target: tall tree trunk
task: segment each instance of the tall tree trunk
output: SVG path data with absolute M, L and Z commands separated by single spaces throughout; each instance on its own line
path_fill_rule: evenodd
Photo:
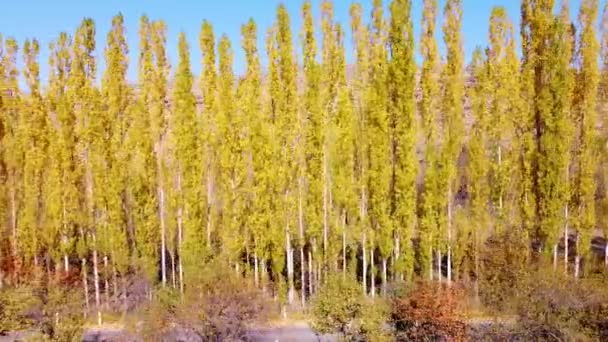
M 604 263 L 605 267 L 608 267 L 608 238 L 605 243 L 605 248 L 604 253 L 605 251 L 604 259 Z
M 291 306 L 295 297 L 294 280 L 294 270 L 293 257 L 293 253 L 291 245 L 291 239 L 289 231 L 289 227 L 286 227 L 286 240 L 285 244 L 287 261 L 288 285 L 288 302 Z
M 382 265 L 383 269 L 382 272 L 383 272 L 382 277 L 382 292 L 383 296 L 386 296 L 387 286 L 387 259 L 385 256 L 382 260 Z
M 125 275 L 123 273 L 122 278 L 123 295 L 122 293 L 123 300 L 123 315 L 126 315 L 128 308 L 128 293 L 127 280 Z
M 161 166 L 160 157 L 158 157 L 157 165 L 158 169 L 158 185 L 159 207 L 159 212 L 161 243 L 161 269 L 162 283 L 163 287 L 166 286 L 167 279 L 166 260 L 166 237 L 165 214 L 165 194 L 164 189 L 162 183 L 162 175 L 160 169 Z
M 558 253 L 558 245 L 556 242 L 553 247 L 553 270 L 554 272 L 557 271 Z
M 374 298 L 375 296 L 375 270 L 374 266 L 375 262 L 374 255 L 374 249 L 373 245 L 370 249 L 370 267 L 371 293 L 371 297 Z
M 347 213 L 343 212 L 342 217 L 342 271 L 344 276 L 346 276 L 347 257 L 346 252 L 346 214 Z
M 367 296 L 367 265 L 366 244 L 366 236 L 365 231 L 362 235 L 362 287 L 364 295 Z
M 257 289 L 258 287 L 259 289 L 259 263 L 258 259 L 257 250 L 255 250 L 254 253 L 254 283 Z
M 178 212 L 177 228 L 178 228 L 178 270 L 179 282 L 180 294 L 183 298 L 184 292 L 184 274 L 182 258 L 183 258 L 183 207 L 180 205 Z
M 93 241 L 94 245 L 93 250 L 93 273 L 94 279 L 95 297 L 95 301 L 97 312 L 97 318 L 98 326 L 102 324 L 101 304 L 100 295 L 99 279 L 98 260 L 98 254 L 96 244 L 96 238 L 94 233 L 93 237 Z
M 117 270 L 113 251 L 111 256 L 112 266 L 112 272 L 113 282 L 112 280 L 113 286 L 113 292 L 115 297 L 118 296 L 118 281 Z
M 393 280 L 395 280 L 399 279 L 403 280 L 403 276 L 402 272 L 397 272 L 396 269 L 400 256 L 401 251 L 400 250 L 400 242 L 401 238 L 399 233 L 398 232 L 395 236 L 394 246 L 395 246 L 393 250 L 394 252 L 393 260 L 392 265 Z
M 441 282 L 442 282 L 442 276 L 443 278 L 442 271 L 442 253 L 440 249 L 438 249 L 437 252 L 437 273 L 438 281 Z
M 305 272 L 305 261 L 304 246 L 302 243 L 300 246 L 300 265 L 301 287 L 301 302 L 303 307 L 305 306 L 306 302 L 306 293 Z
M 305 305 L 306 293 L 305 274 L 305 270 L 304 247 L 305 242 L 304 235 L 304 209 L 303 202 L 304 196 L 303 192 L 304 182 L 303 177 L 299 177 L 298 186 L 298 216 L 299 238 L 300 262 L 301 292 L 301 303 L 304 308 Z
M 67 254 L 64 254 L 64 258 L 63 256 L 64 262 L 64 271 L 66 274 L 66 276 L 69 272 L 69 259 Z
M 207 183 L 207 215 L 206 230 L 207 240 L 206 242 L 209 249 L 211 248 L 211 240 L 212 218 L 212 214 L 214 198 L 214 190 L 213 173 L 212 175 L 213 169 L 211 165 L 208 166 Z
M 175 290 L 177 288 L 177 284 L 176 267 L 175 256 L 175 252 L 170 252 L 169 255 L 170 255 L 171 263 L 171 274 L 172 286 Z
M 86 258 L 82 258 L 81 261 L 81 265 L 82 270 L 81 270 L 83 281 L 83 287 L 85 298 L 85 318 L 87 315 L 90 307 L 90 303 L 88 289 L 88 283 L 86 265 Z
M 110 310 L 110 297 L 109 276 L 110 276 L 109 271 L 108 257 L 105 253 L 104 256 L 104 285 L 106 304 L 106 310 Z
M 564 238 L 564 274 L 568 274 L 569 252 L 569 221 L 568 223 L 569 217 L 569 211 L 568 204 L 566 204 L 565 207 L 565 217 Z
M 314 293 L 314 287 L 313 289 L 314 284 L 314 280 L 313 273 L 314 273 L 313 266 L 313 255 L 310 249 L 309 248 L 308 255 L 308 280 L 309 294 L 311 297 Z
M 452 251 L 451 247 L 452 243 L 452 225 L 453 221 L 452 208 L 452 188 L 450 184 L 448 192 L 448 209 L 447 207 L 448 215 L 448 228 L 447 235 L 448 233 L 447 250 L 447 281 L 449 287 L 452 281 L 452 267 L 451 263 Z
M 580 265 L 581 257 L 579 251 L 579 236 L 577 232 L 575 243 L 576 251 L 575 262 L 575 266 L 574 275 L 575 279 L 578 279 L 580 275 Z
M 326 153 L 324 150 L 323 163 L 323 223 L 323 263 L 324 265 L 329 261 L 327 260 L 328 256 L 328 241 L 329 219 L 329 210 L 328 206 L 329 206 L 328 200 L 329 195 L 328 190 L 328 186 L 327 182 L 328 180 L 326 163 L 327 163 L 326 157 Z
M 17 212 L 16 193 L 14 181 L 14 174 L 12 180 L 12 184 L 10 194 L 10 202 L 11 218 L 10 223 L 11 221 L 12 239 L 12 254 L 15 259 L 18 254 L 17 231 L 17 226 L 16 228 L 17 220 Z
M 432 246 L 428 249 L 430 249 L 429 260 L 429 280 L 432 281 L 434 280 L 434 274 L 433 270 L 434 268 L 433 257 L 434 255 Z

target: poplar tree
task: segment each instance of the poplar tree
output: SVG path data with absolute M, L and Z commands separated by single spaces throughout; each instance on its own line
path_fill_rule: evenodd
M 97 190 L 95 182 L 96 166 L 95 168 L 96 151 L 95 147 L 98 132 L 95 119 L 99 111 L 98 100 L 98 91 L 95 87 L 96 69 L 96 63 L 94 55 L 95 45 L 95 26 L 93 20 L 88 18 L 83 20 L 75 35 L 72 50 L 73 59 L 68 82 L 69 88 L 70 104 L 75 116 L 75 128 L 77 139 L 76 149 L 81 167 L 79 171 L 82 186 L 81 191 L 83 195 L 83 206 L 81 210 L 83 217 L 80 229 L 79 253 L 83 269 L 83 277 L 86 277 L 87 253 L 92 252 L 93 276 L 98 325 L 102 322 L 99 272 L 98 211 L 96 204 L 96 199 L 102 192 Z
M 595 176 L 599 154 L 596 145 L 597 100 L 599 77 L 598 55 L 600 51 L 600 47 L 595 26 L 598 17 L 599 5 L 597 0 L 584 0 L 581 5 L 578 19 L 581 28 L 577 52 L 579 65 L 576 81 L 576 96 L 575 121 L 578 125 L 575 146 L 575 158 L 577 163 L 574 189 L 573 194 L 575 204 L 574 213 L 574 220 L 577 233 L 577 264 L 579 258 L 588 256 L 592 237 L 596 227 L 595 198 Z
M 238 258 L 240 249 L 243 245 L 241 228 L 243 227 L 244 195 L 243 189 L 246 173 L 244 154 L 244 123 L 235 105 L 235 94 L 234 77 L 232 69 L 232 50 L 230 42 L 227 36 L 223 35 L 220 39 L 218 49 L 219 60 L 218 95 L 219 120 L 220 134 L 222 143 L 220 147 L 219 165 L 222 194 L 222 244 L 227 259 L 231 261 Z
M 334 132 L 332 154 L 331 174 L 333 174 L 333 191 L 336 207 L 336 218 L 342 237 L 342 246 L 340 254 L 342 261 L 342 271 L 344 275 L 347 270 L 347 245 L 352 244 L 352 228 L 356 216 L 357 198 L 355 178 L 355 144 L 356 122 L 353 110 L 353 106 L 346 78 L 346 61 L 344 47 L 344 34 L 340 25 L 336 23 L 334 31 L 336 42 L 335 46 L 336 90 L 336 111 L 333 124 Z
M 312 15 L 312 6 L 310 1 L 305 1 L 302 7 L 303 29 L 301 34 L 304 78 L 304 86 L 303 99 L 301 100 L 302 114 L 305 118 L 304 124 L 305 154 L 305 219 L 306 228 L 300 225 L 300 243 L 303 244 L 305 239 L 309 240 L 311 246 L 309 251 L 308 260 L 309 265 L 308 272 L 309 291 L 312 295 L 315 281 L 318 277 L 314 278 L 316 266 L 314 260 L 321 260 L 317 254 L 317 239 L 321 239 L 322 216 L 322 201 L 318 200 L 322 197 L 322 189 L 323 185 L 321 176 L 323 172 L 322 165 L 323 153 L 323 121 L 320 98 L 320 83 L 321 69 L 316 60 L 317 56 L 317 46 L 314 27 L 314 19 Z
M 492 199 L 497 217 L 496 224 L 497 232 L 506 224 L 507 201 L 510 175 L 512 174 L 512 156 L 509 142 L 513 140 L 512 117 L 515 113 L 512 104 L 517 98 L 512 95 L 516 94 L 516 87 L 512 83 L 514 70 L 509 70 L 508 53 L 509 46 L 514 38 L 512 25 L 504 7 L 494 7 L 490 18 L 489 39 L 490 45 L 488 49 L 488 69 L 491 85 L 492 86 L 483 93 L 490 98 L 491 107 L 490 111 L 491 115 L 487 127 L 490 133 L 490 143 L 492 151 L 491 175 L 492 193 Z
M 471 102 L 471 108 L 473 120 L 468 146 L 469 161 L 467 166 L 469 201 L 470 221 L 470 232 L 458 232 L 467 234 L 467 248 L 471 248 L 473 256 L 476 295 L 479 295 L 480 263 L 479 255 L 487 230 L 489 215 L 488 205 L 490 197 L 489 175 L 490 167 L 490 157 L 487 150 L 488 142 L 488 129 L 491 113 L 486 96 L 491 84 L 487 61 L 484 61 L 481 50 L 479 48 L 474 51 L 470 68 L 471 77 L 474 83 L 468 90 L 468 96 Z
M 296 65 L 294 55 L 289 15 L 284 5 L 280 5 L 277 10 L 275 39 L 277 52 L 276 66 L 278 70 L 278 79 L 281 90 L 276 99 L 275 134 L 279 144 L 278 158 L 281 168 L 278 173 L 278 190 L 282 199 L 282 206 L 278 211 L 280 218 L 284 223 L 285 256 L 287 260 L 288 302 L 292 304 L 295 294 L 293 276 L 294 271 L 293 250 L 291 246 L 291 238 L 293 222 L 292 216 L 294 212 L 294 193 L 296 192 L 294 162 L 293 158 L 295 138 L 297 133 L 297 125 L 292 124 L 297 121 Z M 273 257 L 275 265 L 283 258 Z
M 386 28 L 381 0 L 374 0 L 371 19 L 370 48 L 370 85 L 369 89 L 370 95 L 368 126 L 369 138 L 369 205 L 371 225 L 373 232 L 370 255 L 371 263 L 371 296 L 375 296 L 375 275 L 374 268 L 375 264 L 374 257 L 375 247 L 379 248 L 383 269 L 386 270 L 387 259 L 392 251 L 393 227 L 389 217 L 390 203 L 390 182 L 391 168 L 386 166 L 391 166 L 388 103 L 387 73 L 388 69 L 386 43 Z M 383 290 L 386 285 L 383 271 Z
M 201 144 L 197 122 L 196 111 L 196 99 L 193 93 L 193 87 L 194 77 L 191 71 L 189 49 L 185 33 L 181 32 L 179 38 L 179 60 L 175 74 L 172 101 L 173 107 L 170 124 L 170 129 L 175 156 L 175 177 L 177 218 L 177 247 L 179 259 L 178 273 L 179 277 L 180 292 L 183 294 L 185 286 L 185 281 L 189 281 L 198 268 L 201 260 L 200 251 L 204 241 L 204 233 L 202 229 L 201 210 L 199 206 L 201 173 Z
M 395 272 L 403 276 L 408 280 L 412 278 L 414 266 L 414 247 L 412 242 L 414 230 L 416 226 L 416 210 L 418 161 L 416 153 L 416 141 L 417 123 L 415 115 L 415 103 L 414 94 L 416 86 L 415 74 L 416 68 L 414 57 L 415 51 L 414 47 L 413 26 L 411 19 L 411 0 L 394 0 L 390 7 L 391 17 L 389 38 L 391 54 L 388 79 L 391 104 L 390 120 L 392 159 L 392 196 L 391 211 L 395 231 L 394 254 Z M 403 244 L 403 252 L 400 250 Z
M 454 195 L 458 188 L 458 162 L 462 146 L 464 126 L 463 120 L 464 112 L 464 57 L 462 45 L 461 29 L 462 11 L 460 0 L 448 0 L 444 9 L 445 21 L 443 26 L 444 40 L 447 49 L 446 56 L 446 65 L 442 76 L 443 84 L 442 105 L 441 103 L 443 124 L 442 141 L 441 173 L 442 187 L 446 193 L 447 200 L 441 200 L 447 210 L 447 223 L 446 227 L 447 245 L 447 280 L 449 284 L 452 280 L 451 250 L 453 235 L 453 229 L 452 224 Z
M 8 193 L 7 206 L 11 248 L 11 256 L 16 260 L 20 252 L 19 248 L 17 220 L 20 213 L 21 201 L 22 193 L 21 189 L 23 152 L 23 148 L 20 144 L 19 117 L 19 109 L 21 98 L 21 93 L 18 82 L 19 72 L 17 65 L 17 57 L 19 48 L 16 40 L 12 38 L 8 38 L 4 43 L 4 51 L 2 62 L 4 71 L 3 80 L 3 84 L 6 90 L 2 98 L 2 109 L 3 107 L 2 119 L 6 132 L 3 137 L 2 145 L 5 152 L 4 159 L 6 170 L 6 189 Z M 18 270 L 20 265 L 15 265 Z
M 36 40 L 25 40 L 23 47 L 23 53 L 25 69 L 23 75 L 25 79 L 29 93 L 22 101 L 19 117 L 19 128 L 20 144 L 24 151 L 23 168 L 22 188 L 23 194 L 23 208 L 21 212 L 17 237 L 19 242 L 19 249 L 25 265 L 32 263 L 36 269 L 40 266 L 39 254 L 43 247 L 44 239 L 42 208 L 43 204 L 43 195 L 42 190 L 47 149 L 46 121 L 43 101 L 40 86 L 38 56 L 40 47 Z
M 242 85 L 243 89 L 243 97 L 242 101 L 245 120 L 249 121 L 249 140 L 251 155 L 251 213 L 248 220 L 249 230 L 253 244 L 254 264 L 254 281 L 257 287 L 260 283 L 260 260 L 264 255 L 264 248 L 266 244 L 266 228 L 269 227 L 271 218 L 270 205 L 271 196 L 269 186 L 270 173 L 268 172 L 271 168 L 268 143 L 269 135 L 268 123 L 270 118 L 262 111 L 261 94 L 261 68 L 257 43 L 257 26 L 251 18 L 246 25 L 241 26 L 242 47 L 245 52 L 247 67 Z
M 67 33 L 61 33 L 56 41 L 50 44 L 50 50 L 49 65 L 50 63 L 48 98 L 47 102 L 49 113 L 47 117 L 49 130 L 49 153 L 56 157 L 51 159 L 49 179 L 47 190 L 47 214 L 50 225 L 58 224 L 60 233 L 59 252 L 63 260 L 64 271 L 68 274 L 70 267 L 69 259 L 74 250 L 80 218 L 80 195 L 78 169 L 76 149 L 75 120 L 74 114 L 70 107 L 70 98 L 67 90 L 69 72 L 71 65 L 71 40 Z
M 200 116 L 200 126 L 203 143 L 202 157 L 206 192 L 204 199 L 206 208 L 204 216 L 205 218 L 206 234 L 205 241 L 207 249 L 207 253 L 211 254 L 211 234 L 215 227 L 215 222 L 217 214 L 217 200 L 216 196 L 217 176 L 217 154 L 216 149 L 218 138 L 218 127 L 216 115 L 217 111 L 217 80 L 215 46 L 215 40 L 212 25 L 205 20 L 202 25 L 199 38 L 203 61 L 203 67 L 200 78 L 200 86 L 203 104 Z
M 104 194 L 100 200 L 99 206 L 104 213 L 103 228 L 104 234 L 101 238 L 102 249 L 105 254 L 104 260 L 108 269 L 108 254 L 110 258 L 114 296 L 118 295 L 118 272 L 122 276 L 123 310 L 126 310 L 127 290 L 126 286 L 127 282 L 126 275 L 129 266 L 130 256 L 127 236 L 131 234 L 133 227 L 129 227 L 130 219 L 123 214 L 123 204 L 129 205 L 125 200 L 128 188 L 127 181 L 130 176 L 125 176 L 125 170 L 129 170 L 128 165 L 129 158 L 127 149 L 123 147 L 126 139 L 129 107 L 132 99 L 126 77 L 128 65 L 128 48 L 125 36 L 124 17 L 119 14 L 112 18 L 112 29 L 108 32 L 106 47 L 104 52 L 106 65 L 101 83 L 101 92 L 106 104 L 102 111 L 99 119 L 100 133 L 98 148 L 100 152 L 98 182 L 104 190 Z M 109 270 L 106 268 L 106 285 Z
M 420 255 L 421 275 L 428 273 L 431 280 L 433 279 L 433 250 L 436 246 L 435 241 L 438 237 L 439 210 L 438 212 L 438 179 L 439 175 L 437 150 L 438 146 L 438 118 L 439 74 L 440 70 L 438 49 L 435 37 L 435 32 L 437 16 L 437 0 L 425 0 L 424 4 L 422 24 L 421 51 L 423 61 L 420 79 L 421 97 L 419 103 L 419 110 L 421 118 L 425 149 L 424 158 L 425 162 L 424 171 L 424 187 L 422 193 L 420 228 L 419 234 L 420 238 Z M 441 270 L 438 268 L 438 276 L 441 277 Z

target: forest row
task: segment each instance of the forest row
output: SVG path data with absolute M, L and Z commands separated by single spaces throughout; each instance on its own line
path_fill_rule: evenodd
M 608 10 L 600 11 L 598 0 L 582 0 L 580 9 L 568 8 L 568 1 L 522 0 L 520 13 L 508 14 L 503 7 L 494 8 L 489 19 L 488 46 L 475 49 L 468 64 L 464 62 L 461 0 L 446 0 L 444 9 L 434 0 L 424 0 L 422 23 L 411 22 L 412 0 L 393 0 L 385 7 L 381 0 L 375 0 L 369 12 L 356 3 L 350 7 L 350 23 L 337 23 L 331 1 L 322 1 L 319 19 L 308 1 L 301 6 L 302 27 L 294 34 L 286 7 L 278 6 L 274 25 L 262 33 L 251 19 L 241 27 L 241 41 L 232 43 L 226 35 L 217 37 L 210 22 L 203 20 L 194 62 L 184 33 L 179 35 L 179 61 L 171 67 L 167 51 L 167 30 L 163 21 L 140 17 L 136 83 L 127 78 L 128 51 L 122 14 L 114 17 L 102 51 L 95 41 L 95 23 L 86 18 L 73 33 L 61 32 L 49 47 L 48 84 L 40 84 L 39 42 L 0 38 L 0 144 L 1 284 L 20 284 L 38 273 L 57 274 L 75 272 L 80 278 L 87 300 L 100 306 L 100 293 L 120 294 L 128 276 L 145 277 L 151 292 L 156 286 L 171 286 L 182 291 L 195 282 L 210 261 L 219 258 L 260 286 L 272 286 L 283 302 L 306 301 L 331 272 L 355 273 L 365 294 L 381 294 L 390 280 L 476 281 L 480 274 L 480 249 L 497 241 L 517 255 L 524 268 L 541 262 L 579 278 L 603 264 L 608 206 L 608 164 L 606 120 L 608 113 Z M 241 76 L 233 73 L 233 55 L 236 48 L 243 48 L 246 68 Z M 413 24 L 422 26 L 419 44 L 414 45 Z M 97 50 L 106 62 L 97 80 Z M 516 29 L 508 15 L 521 15 L 521 26 Z M 202 63 L 201 75 L 193 75 L 191 63 Z M 347 60 L 345 46 L 352 46 L 352 60 Z M 257 46 L 258 35 L 264 35 L 265 46 Z M 344 42 L 347 30 L 353 42 Z

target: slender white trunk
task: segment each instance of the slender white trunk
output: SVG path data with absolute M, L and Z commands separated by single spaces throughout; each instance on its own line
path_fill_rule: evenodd
M 301 300 L 302 306 L 305 306 L 306 302 L 306 293 L 305 272 L 305 261 L 304 256 L 305 258 L 303 243 L 300 247 L 300 261 L 301 291 Z
M 212 212 L 214 199 L 213 195 L 214 195 L 213 181 L 212 168 L 209 164 L 207 178 L 207 223 L 206 228 L 207 240 L 206 242 L 209 249 L 211 246 L 211 241 L 212 219 Z
M 362 268 L 362 282 L 363 292 L 366 297 L 367 295 L 367 265 L 366 244 L 366 235 L 364 231 L 362 238 L 362 259 L 363 263 Z
M 166 286 L 167 281 L 166 258 L 166 237 L 165 214 L 165 194 L 164 189 L 162 185 L 162 176 L 160 173 L 160 160 L 158 161 L 159 173 L 158 181 L 159 209 L 159 215 L 161 234 L 161 267 L 162 283 L 163 287 Z
M 434 271 L 433 273 L 434 268 L 433 257 L 434 255 L 433 250 L 431 245 L 430 250 L 430 252 L 429 257 L 430 255 L 429 262 L 429 279 L 431 282 L 434 278 Z
M 69 272 L 69 259 L 67 254 L 64 254 L 64 270 L 66 274 L 66 276 Z
M 383 273 L 382 278 L 382 292 L 383 296 L 386 296 L 387 288 L 387 260 L 388 259 L 384 258 L 382 260 Z
M 558 245 L 556 242 L 553 247 L 553 270 L 554 272 L 557 271 L 557 267 L 558 253 Z
M 500 171 L 501 173 L 502 171 L 502 149 L 500 144 L 499 142 L 497 149 L 498 167 Z M 499 214 L 502 218 L 503 200 L 503 196 L 502 192 L 503 190 L 501 187 L 498 200 L 499 202 L 498 204 Z
M 259 263 L 258 258 L 257 251 L 254 251 L 254 281 L 256 288 L 259 288 Z
M 123 296 L 123 314 L 127 314 L 126 313 L 128 309 L 128 301 L 127 290 L 128 292 L 127 284 L 127 280 L 125 276 L 123 274 L 122 278 Z
M 299 234 L 300 244 L 299 248 L 300 252 L 300 268 L 301 288 L 300 286 L 301 294 L 301 300 L 302 306 L 304 306 L 306 297 L 305 271 L 304 246 L 305 242 L 304 235 L 304 213 L 303 196 L 304 179 L 301 177 L 299 177 L 298 182 L 298 220 Z
M 286 229 L 286 240 L 285 244 L 287 261 L 288 285 L 289 286 L 288 293 L 288 304 L 292 304 L 295 296 L 294 281 L 294 273 L 293 256 L 293 252 L 291 246 L 291 240 L 288 226 Z
M 569 217 L 569 213 L 568 204 L 566 204 L 565 209 L 565 218 L 564 239 L 564 271 L 566 275 L 568 273 L 569 253 L 569 221 L 568 223 Z
M 439 282 L 442 282 L 442 276 L 443 278 L 442 271 L 442 254 L 441 250 L 437 250 L 437 275 Z
M 12 242 L 12 252 L 14 258 L 18 255 L 17 232 L 16 222 L 17 218 L 17 212 L 16 196 L 14 186 L 14 180 L 12 181 L 13 185 L 11 188 L 10 199 L 11 212 L 11 216 Z
M 394 245 L 395 245 L 394 251 L 394 255 L 392 264 L 393 274 L 393 279 L 395 280 L 399 278 L 403 279 L 403 274 L 400 272 L 396 272 L 395 268 L 398 263 L 400 256 L 401 251 L 400 250 L 400 236 L 397 232 L 397 234 L 395 237 Z
M 109 269 L 108 256 L 104 254 L 104 286 L 106 301 L 106 310 L 109 310 L 110 302 L 110 290 L 109 283 Z
M 308 280 L 309 294 L 312 296 L 314 292 L 314 287 L 313 289 L 314 284 L 314 280 L 313 273 L 314 273 L 313 268 L 313 260 L 312 253 L 309 249 L 308 254 Z
M 180 293 L 183 297 L 184 291 L 184 274 L 182 258 L 183 256 L 183 207 L 178 208 L 178 218 L 177 222 L 178 234 L 178 271 L 179 283 Z
M 112 262 L 113 284 L 113 290 L 114 296 L 118 296 L 118 278 L 116 266 L 114 260 L 113 256 L 112 258 Z
M 375 264 L 374 255 L 374 250 L 373 245 L 370 249 L 370 267 L 371 293 L 371 297 L 374 298 L 375 296 L 375 275 L 374 262 Z
M 452 189 L 450 184 L 448 191 L 448 205 L 447 209 L 448 219 L 447 225 L 448 223 L 447 232 L 448 237 L 447 246 L 447 282 L 450 287 L 452 280 L 451 254 L 452 234 Z
M 81 270 L 83 281 L 83 287 L 85 298 L 85 304 L 86 312 L 88 313 L 90 307 L 90 303 L 88 289 L 87 269 L 86 268 L 86 258 L 82 258 L 81 261 L 81 265 L 82 270 Z
M 346 250 L 346 213 L 344 212 L 342 216 L 342 270 L 344 277 L 346 274 L 347 259 Z
M 605 244 L 605 248 L 604 253 L 605 251 L 605 256 L 604 261 L 605 267 L 608 267 L 608 239 Z
M 171 254 L 170 252 L 171 266 L 171 276 L 172 284 L 173 288 L 177 288 L 177 278 L 176 271 L 175 254 L 173 251 Z
M 576 249 L 575 264 L 574 275 L 575 279 L 578 279 L 580 274 L 580 263 L 581 257 L 579 253 L 579 237 L 577 232 L 575 243 Z
M 97 318 L 98 326 L 102 324 L 101 306 L 100 295 L 99 280 L 98 261 L 98 257 L 97 248 L 94 246 L 93 251 L 93 273 L 94 279 L 95 297 L 95 301 L 97 312 Z M 94 238 L 94 245 L 95 245 L 95 236 Z
M 327 263 L 328 251 L 327 249 L 328 247 L 329 212 L 328 214 L 329 207 L 328 198 L 329 197 L 327 181 L 326 156 L 324 150 L 323 163 L 323 223 L 323 264 Z

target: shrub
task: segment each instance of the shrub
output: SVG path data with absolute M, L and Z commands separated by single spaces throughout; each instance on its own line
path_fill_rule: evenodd
M 384 338 L 383 326 L 386 322 L 387 310 L 381 301 L 372 301 L 365 298 L 358 283 L 350 277 L 345 277 L 340 274 L 328 275 L 325 285 L 316 294 L 312 302 L 312 327 L 318 334 L 337 333 L 349 340 L 380 340 Z
M 419 341 L 464 340 L 466 331 L 466 323 L 462 308 L 463 292 L 455 285 L 451 287 L 441 284 L 420 282 L 410 287 L 403 287 L 396 292 L 392 301 L 392 320 L 396 330 L 397 340 L 404 341 L 414 340 Z
M 178 324 L 195 333 L 206 341 L 226 341 L 247 339 L 247 332 L 251 324 L 265 321 L 269 313 L 269 307 L 261 291 L 235 273 L 229 265 L 218 262 L 209 265 L 197 286 L 190 287 L 186 292 L 184 302 L 179 308 L 177 314 L 177 320 Z
M 39 312 L 42 304 L 32 287 L 25 286 L 17 287 L 4 288 L 0 293 L 0 334 L 5 334 L 10 331 L 14 331 L 28 329 L 35 325 L 36 321 L 35 316 L 36 312 Z

